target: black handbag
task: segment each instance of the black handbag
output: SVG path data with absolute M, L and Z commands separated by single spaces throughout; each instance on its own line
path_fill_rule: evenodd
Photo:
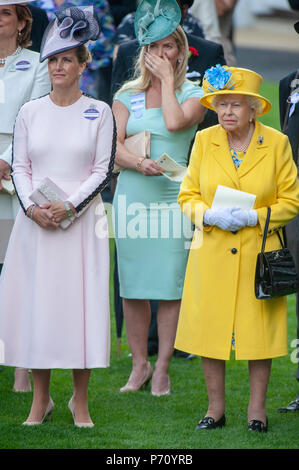
M 278 231 L 276 232 L 283 248 L 269 252 L 265 252 L 265 247 L 269 224 L 271 211 L 271 208 L 268 208 L 267 217 L 263 235 L 262 247 L 261 251 L 258 255 L 257 260 L 255 276 L 255 295 L 257 299 L 271 299 L 269 298 L 284 296 L 295 293 L 299 291 L 299 279 L 293 258 L 289 250 L 286 245 L 286 239 L 284 229 L 283 230 L 283 241 Z

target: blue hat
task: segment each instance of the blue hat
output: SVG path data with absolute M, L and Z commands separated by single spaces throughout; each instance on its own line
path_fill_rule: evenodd
M 141 1 L 136 11 L 135 20 L 134 24 L 136 37 L 140 45 L 143 46 L 167 37 L 175 31 L 179 25 L 181 20 L 181 10 L 176 0 L 141 0 Z

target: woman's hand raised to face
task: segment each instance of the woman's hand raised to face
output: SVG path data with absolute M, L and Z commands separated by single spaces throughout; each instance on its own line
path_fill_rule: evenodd
M 166 54 L 162 58 L 155 54 L 152 54 L 148 51 L 145 55 L 145 66 L 151 73 L 162 81 L 165 79 L 174 77 L 174 70 L 172 65 Z

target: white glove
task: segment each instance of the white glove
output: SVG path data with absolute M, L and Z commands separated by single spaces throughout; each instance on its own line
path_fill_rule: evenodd
M 250 227 L 256 226 L 258 222 L 258 218 L 257 211 L 255 210 L 244 210 L 240 209 L 238 210 L 233 212 L 233 215 L 236 221 L 244 226 L 252 226 Z
M 211 209 L 206 209 L 203 220 L 205 225 L 216 226 L 223 230 L 230 231 L 237 231 L 244 226 L 243 222 L 237 220 L 234 216 L 235 212 L 241 209 L 237 207 L 228 207 L 230 208 L 217 209 L 219 210 Z

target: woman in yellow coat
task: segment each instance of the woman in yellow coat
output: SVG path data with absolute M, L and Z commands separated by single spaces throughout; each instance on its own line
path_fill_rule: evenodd
M 254 280 L 257 255 L 261 249 L 262 238 L 267 212 L 267 207 L 271 206 L 271 216 L 266 246 L 266 252 L 280 247 L 279 240 L 275 233 L 299 213 L 299 182 L 288 139 L 285 135 L 258 122 L 256 117 L 269 111 L 271 104 L 258 93 L 263 77 L 247 69 L 215 66 L 206 72 L 203 84 L 205 94 L 201 101 L 203 105 L 217 112 L 219 124 L 197 133 L 188 170 L 182 183 L 178 199 L 184 213 L 195 223 L 196 229 L 188 260 L 180 315 L 175 345 L 177 349 L 201 356 L 209 399 L 209 406 L 205 417 L 197 425 L 196 429 L 211 429 L 225 425 L 225 360 L 229 360 L 232 346 L 237 360 L 249 360 L 250 398 L 248 409 L 248 430 L 267 432 L 267 421 L 265 403 L 272 358 L 287 355 L 287 322 L 285 297 L 268 300 L 256 300 L 254 292 Z M 240 210 L 238 201 L 223 209 L 211 209 L 215 193 L 218 185 L 253 194 L 256 198 L 253 210 Z

